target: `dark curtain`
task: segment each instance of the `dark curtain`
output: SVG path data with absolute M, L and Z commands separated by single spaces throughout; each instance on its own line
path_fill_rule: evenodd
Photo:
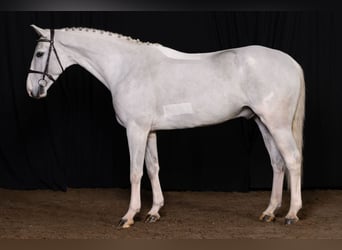
M 46 99 L 34 100 L 26 94 L 26 78 L 37 37 L 29 25 L 33 23 L 43 28 L 56 28 L 78 26 L 97 28 L 127 35 L 145 41 L 156 42 L 184 52 L 207 52 L 254 44 L 259 44 L 284 51 L 296 59 L 304 69 L 307 89 L 304 160 L 304 188 L 342 188 L 342 171 L 339 160 L 342 118 L 340 108 L 342 107 L 340 70 L 342 54 L 340 29 L 342 22 L 341 13 L 335 12 L 247 12 L 0 12 L 1 82 L 0 87 L 0 186 L 5 188 L 26 189 L 45 188 L 64 191 L 68 187 L 129 187 L 129 166 L 128 147 L 124 128 L 117 123 L 109 91 L 91 75 L 79 66 L 70 66 L 51 88 Z M 270 189 L 272 181 L 272 171 L 267 153 L 259 131 L 252 120 L 236 119 L 219 125 L 199 128 L 158 132 L 158 148 L 161 168 L 160 177 L 163 190 L 203 190 L 246 191 L 254 189 Z M 143 188 L 150 188 L 146 173 L 143 178 Z

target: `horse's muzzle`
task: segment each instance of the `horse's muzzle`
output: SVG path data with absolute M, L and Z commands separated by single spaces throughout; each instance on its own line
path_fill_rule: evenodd
M 29 96 L 33 98 L 38 99 L 45 97 L 46 97 L 46 91 L 44 87 L 40 86 L 38 88 L 31 90 L 28 91 Z

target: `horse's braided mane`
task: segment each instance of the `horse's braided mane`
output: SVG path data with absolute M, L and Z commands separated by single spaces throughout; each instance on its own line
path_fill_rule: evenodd
M 90 32 L 101 34 L 110 36 L 114 36 L 121 39 L 125 39 L 139 44 L 146 44 L 148 45 L 153 43 L 147 42 L 143 42 L 138 39 L 135 39 L 129 36 L 124 35 L 108 31 L 97 29 L 85 27 L 68 27 L 63 29 L 65 31 L 78 31 L 87 32 L 92 33 Z

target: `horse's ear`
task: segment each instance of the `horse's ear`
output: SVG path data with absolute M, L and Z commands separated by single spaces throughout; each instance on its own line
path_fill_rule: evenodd
M 47 33 L 48 35 L 47 31 L 41 28 L 40 28 L 37 26 L 33 24 L 29 25 L 34 29 L 39 36 L 47 37 Z

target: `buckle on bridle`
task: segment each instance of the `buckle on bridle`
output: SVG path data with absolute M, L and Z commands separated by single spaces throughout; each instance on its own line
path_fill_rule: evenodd
M 47 82 L 44 78 L 40 78 L 42 79 L 38 80 L 38 85 L 41 87 L 46 87 L 47 86 Z

